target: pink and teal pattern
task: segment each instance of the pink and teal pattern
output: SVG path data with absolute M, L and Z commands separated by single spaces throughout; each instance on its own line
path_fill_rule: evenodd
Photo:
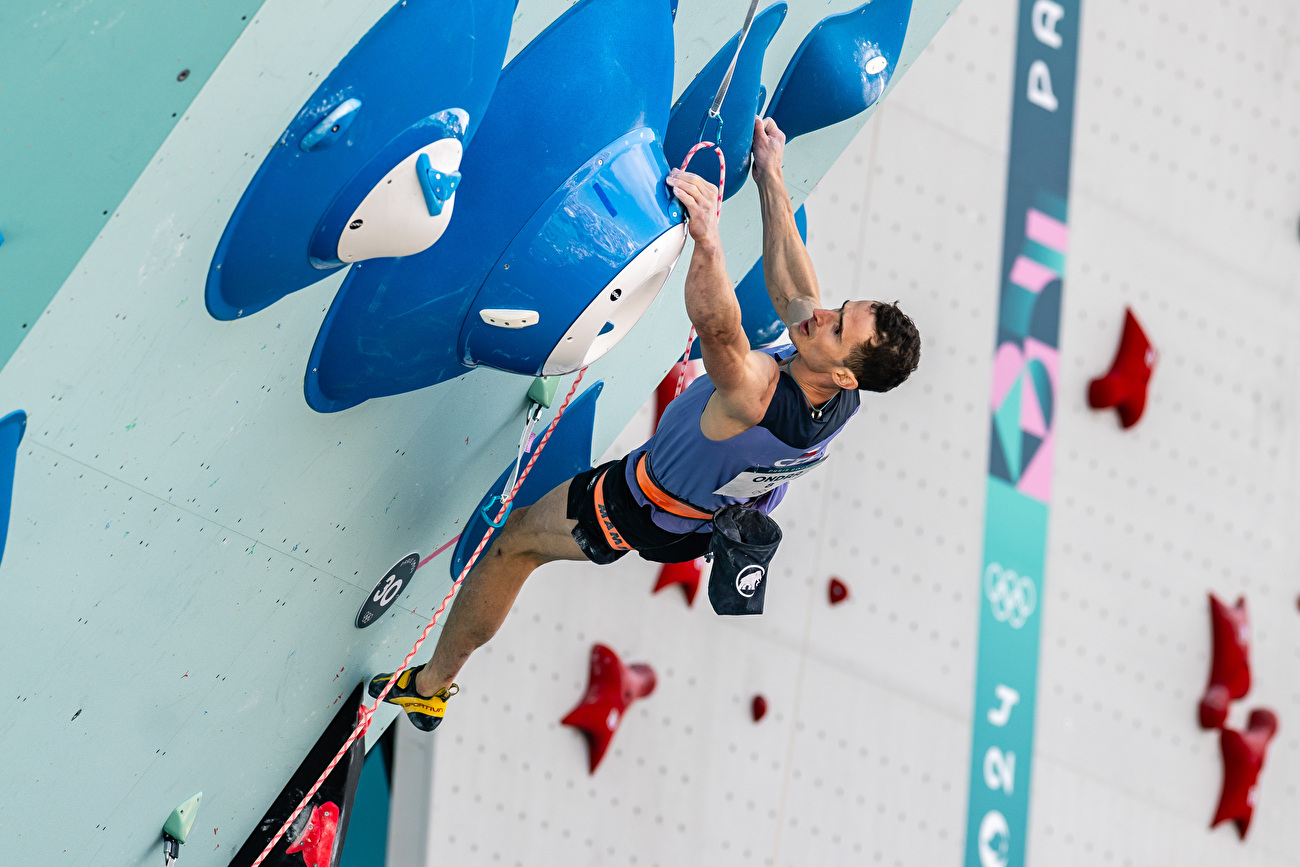
M 982 567 L 975 579 L 980 608 L 963 867 L 1025 867 L 1033 764 L 1036 693 L 1057 418 L 1060 365 L 1058 345 L 1063 277 L 1069 252 L 1068 201 L 1079 27 L 1080 0 L 1020 0 L 999 298 L 990 408 L 990 445 Z
M 1035 206 L 1026 210 L 1024 245 L 1011 266 L 1009 278 L 1004 288 L 999 323 L 999 344 L 994 357 L 990 459 L 990 474 L 1015 486 L 1017 490 L 1045 504 L 1050 501 L 1054 437 L 1053 428 L 1059 360 L 1057 347 L 1061 284 L 1070 240 L 1064 201 L 1040 192 Z

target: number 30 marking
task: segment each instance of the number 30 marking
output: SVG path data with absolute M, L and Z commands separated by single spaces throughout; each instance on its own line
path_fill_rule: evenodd
M 377 589 L 372 599 L 384 606 L 388 606 L 399 593 L 403 585 L 403 581 L 395 578 L 393 575 L 388 575 L 384 585 Z

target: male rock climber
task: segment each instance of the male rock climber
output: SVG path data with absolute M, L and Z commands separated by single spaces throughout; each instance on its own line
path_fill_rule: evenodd
M 829 443 L 859 407 L 859 390 L 885 392 L 901 384 L 918 365 L 921 339 L 912 321 L 893 304 L 861 300 L 823 309 L 813 266 L 798 233 L 781 171 L 785 137 L 772 119 L 754 123 L 752 170 L 762 205 L 764 278 L 773 306 L 787 327 L 793 345 L 753 351 L 741 324 L 741 311 L 726 270 L 716 214 L 718 188 L 696 175 L 674 169 L 666 182 L 686 209 L 694 246 L 685 285 L 686 310 L 698 333 L 705 373 L 668 406 L 653 437 L 621 460 L 594 468 L 553 489 L 530 507 L 515 509 L 493 545 L 464 582 L 429 663 L 404 670 L 385 700 L 401 706 L 418 729 L 433 730 L 442 720 L 448 699 L 459 690 L 453 680 L 471 654 L 498 631 L 526 578 L 541 565 L 560 559 L 610 564 L 631 550 L 654 562 L 685 562 L 704 555 L 710 546 L 712 515 L 727 504 L 744 503 L 769 513 L 783 497 L 785 484 L 773 487 L 770 478 L 778 468 L 791 478 L 823 461 Z M 370 682 L 369 693 L 376 697 L 393 674 L 379 674 Z

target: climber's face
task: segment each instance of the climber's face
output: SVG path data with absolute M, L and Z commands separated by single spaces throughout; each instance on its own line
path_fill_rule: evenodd
M 844 364 L 851 351 L 862 343 L 875 340 L 875 311 L 877 301 L 847 301 L 838 309 L 816 308 L 810 317 L 796 324 L 791 331 L 792 341 L 810 370 L 830 374 L 841 388 L 856 388 L 857 380 Z

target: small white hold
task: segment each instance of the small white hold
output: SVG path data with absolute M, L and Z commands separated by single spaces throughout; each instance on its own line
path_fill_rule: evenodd
M 540 319 L 538 311 L 519 309 L 482 309 L 479 314 L 481 319 L 487 324 L 501 328 L 512 329 L 524 328 L 537 324 Z
M 877 74 L 885 70 L 888 64 L 887 60 L 884 56 L 878 55 L 868 60 L 864 67 L 865 71 L 869 74 Z

